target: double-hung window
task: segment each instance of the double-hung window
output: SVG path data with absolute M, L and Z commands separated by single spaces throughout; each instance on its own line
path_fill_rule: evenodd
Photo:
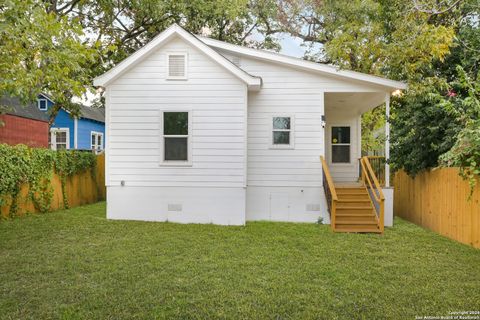
M 52 128 L 51 131 L 50 140 L 52 150 L 56 150 L 69 149 L 69 129 L 67 128 Z
M 331 160 L 332 163 L 351 163 L 350 154 L 351 141 L 350 134 L 350 126 L 333 126 L 331 129 L 331 148 L 332 153 Z
M 293 129 L 294 125 L 294 120 L 292 116 L 285 116 L 272 116 L 271 147 L 274 148 L 293 148 L 294 144 L 294 133 Z
M 163 112 L 162 123 L 162 139 L 163 143 L 162 150 L 162 162 L 165 164 L 189 164 L 191 160 L 190 147 L 190 129 L 189 112 Z
M 96 132 L 92 131 L 91 134 L 91 149 L 97 151 L 103 150 L 103 133 L 99 132 Z

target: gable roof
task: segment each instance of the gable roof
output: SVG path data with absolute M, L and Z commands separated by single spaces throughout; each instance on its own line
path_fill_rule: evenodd
M 105 109 L 101 108 L 95 108 L 82 105 L 79 105 L 80 115 L 81 119 L 82 118 L 93 120 L 104 123 L 105 121 Z
M 288 56 L 264 50 L 253 49 L 242 46 L 232 44 L 206 37 L 198 36 L 200 40 L 211 47 L 240 55 L 248 56 L 256 59 L 270 61 L 290 66 L 299 69 L 326 74 L 345 79 L 354 80 L 385 87 L 390 90 L 405 89 L 407 88 L 407 84 L 402 82 L 358 72 L 345 70 L 341 70 L 333 66 L 309 61 L 302 59 Z
M 0 105 L 7 107 L 6 114 L 13 115 L 20 117 L 41 121 L 45 122 L 49 122 L 49 118 L 46 113 L 39 110 L 36 103 L 30 103 L 25 105 L 21 102 L 19 98 L 13 97 L 5 97 L 0 97 Z
M 41 96 L 46 99 L 53 103 L 54 103 L 54 102 L 53 98 L 49 95 L 45 93 L 44 94 L 43 92 L 38 95 Z
M 261 78 L 253 76 L 249 74 L 231 62 L 216 51 L 208 46 L 197 38 L 176 24 L 174 24 L 158 35 L 151 41 L 110 70 L 102 75 L 94 79 L 94 86 L 106 86 L 139 62 L 146 56 L 151 53 L 174 36 L 180 37 L 215 61 L 232 74 L 247 84 L 249 88 L 257 90 L 261 87 Z

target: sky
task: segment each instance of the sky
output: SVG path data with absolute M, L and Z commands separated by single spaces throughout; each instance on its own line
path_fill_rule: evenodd
M 305 52 L 305 48 L 301 46 L 302 41 L 298 38 L 294 38 L 289 36 L 284 36 L 280 43 L 282 48 L 280 52 L 283 54 L 299 58 L 303 57 Z

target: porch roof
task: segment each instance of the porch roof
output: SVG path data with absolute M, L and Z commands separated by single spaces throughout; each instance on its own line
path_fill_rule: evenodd
M 386 92 L 325 92 L 325 109 L 334 111 L 346 112 L 354 114 L 361 114 L 373 109 L 386 101 Z

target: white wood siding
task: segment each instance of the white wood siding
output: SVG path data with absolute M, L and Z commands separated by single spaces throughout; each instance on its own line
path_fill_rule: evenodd
M 322 185 L 322 176 L 319 156 L 324 154 L 325 139 L 324 130 L 321 125 L 321 117 L 324 113 L 324 92 L 376 92 L 378 88 L 357 82 L 298 70 L 282 65 L 241 56 L 239 60 L 241 68 L 253 75 L 262 77 L 262 89 L 258 92 L 249 92 L 248 103 L 248 165 L 247 174 L 249 186 L 264 186 L 281 187 L 285 186 L 318 187 Z M 292 114 L 295 118 L 295 147 L 291 149 L 270 149 L 270 143 L 271 117 L 276 114 Z M 350 180 L 358 170 L 354 164 L 348 168 L 340 168 L 335 172 L 341 180 Z M 354 157 L 359 149 L 357 145 L 357 116 L 352 123 L 352 153 Z M 233 54 L 222 52 L 227 58 L 232 59 Z M 334 110 L 341 118 L 343 112 Z M 349 172 L 342 172 L 344 169 Z
M 245 187 L 245 140 L 246 130 L 245 126 L 247 95 L 246 85 L 206 56 L 180 39 L 173 39 L 123 75 L 108 87 L 109 144 L 107 178 L 109 185 L 119 185 L 123 179 L 127 186 L 173 186 Z M 190 110 L 192 114 L 192 167 L 160 166 L 160 159 L 160 114 L 161 110 L 172 111 L 181 111 Z M 187 52 L 188 62 L 187 80 L 166 80 L 167 66 L 167 52 Z
M 321 186 L 322 181 L 319 157 L 323 152 L 323 129 L 321 125 L 321 116 L 323 112 L 323 93 L 324 85 L 319 77 L 279 65 L 241 57 L 240 62 L 242 68 L 251 74 L 262 77 L 262 89 L 258 92 L 249 92 L 248 107 L 248 168 L 247 172 L 248 186 L 259 186 L 290 187 L 297 186 L 304 187 Z M 271 140 L 272 117 L 277 114 L 292 115 L 294 119 L 294 149 L 271 149 Z

